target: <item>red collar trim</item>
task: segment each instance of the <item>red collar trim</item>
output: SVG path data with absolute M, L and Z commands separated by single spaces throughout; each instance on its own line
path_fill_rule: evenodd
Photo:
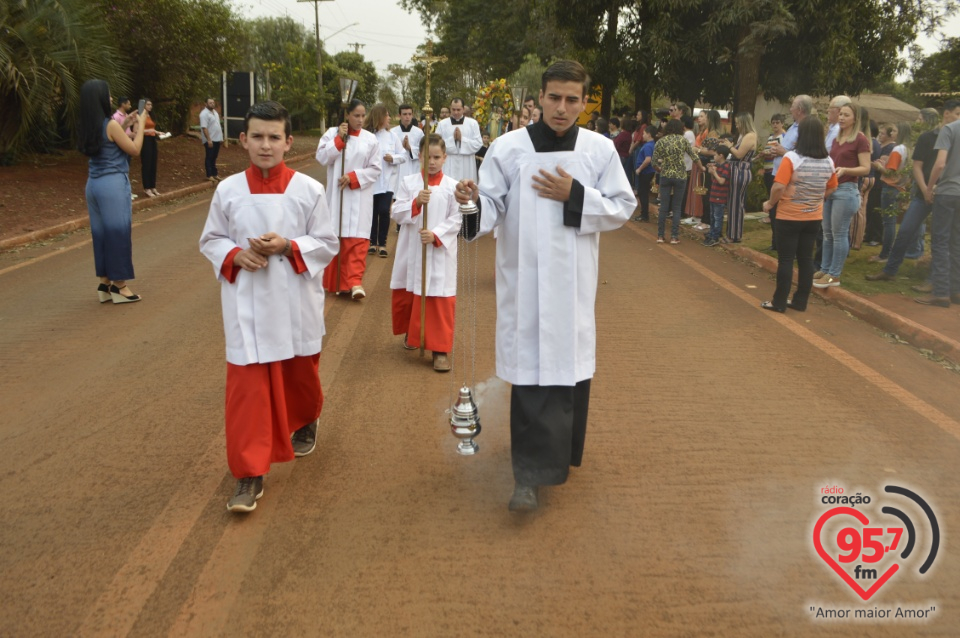
M 362 129 L 353 130 L 348 128 L 348 133 L 350 136 L 357 137 L 360 135 Z
M 245 172 L 245 174 L 251 194 L 280 194 L 284 193 L 295 172 L 287 167 L 283 161 L 279 164 L 269 170 L 266 179 L 262 175 L 262 170 L 258 167 L 251 165 Z
M 428 175 L 428 186 L 438 186 L 443 179 L 444 175 L 442 170 L 435 175 Z

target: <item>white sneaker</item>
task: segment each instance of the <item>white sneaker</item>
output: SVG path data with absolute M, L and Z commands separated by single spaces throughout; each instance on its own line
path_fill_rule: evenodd
M 692 217 L 689 217 L 682 220 L 681 219 L 681 224 L 686 225 L 693 225 L 697 223 L 696 219 Z
M 361 299 L 365 297 L 365 292 L 362 286 L 355 286 L 351 288 L 351 298 L 356 300 L 357 299 Z

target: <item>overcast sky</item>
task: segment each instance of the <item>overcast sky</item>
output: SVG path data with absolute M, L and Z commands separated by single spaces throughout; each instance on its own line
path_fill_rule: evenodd
M 319 3 L 320 33 L 326 51 L 333 53 L 354 49 L 351 43 L 361 43 L 360 52 L 373 63 L 381 74 L 385 74 L 388 65 L 394 63 L 408 65 L 417 48 L 426 37 L 418 15 L 407 13 L 396 0 L 327 0 Z M 310 34 L 314 32 L 314 2 L 298 2 L 294 0 L 230 0 L 246 18 L 287 15 L 303 24 Z M 932 53 L 938 49 L 940 39 L 921 37 L 918 42 L 925 52 Z M 960 16 L 954 16 L 947 24 L 944 32 L 950 35 L 960 34 Z M 347 27 L 355 22 L 359 25 Z

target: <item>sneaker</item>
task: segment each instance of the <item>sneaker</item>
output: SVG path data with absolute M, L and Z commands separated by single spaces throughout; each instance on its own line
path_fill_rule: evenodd
M 869 257 L 867 261 L 871 263 L 886 263 L 887 259 L 886 258 L 882 258 L 878 255 L 874 255 L 874 256 Z
M 300 457 L 308 455 L 313 452 L 316 446 L 318 421 L 314 421 L 302 427 L 294 432 L 291 436 L 291 441 L 295 457 Z
M 879 271 L 881 272 L 866 275 L 865 278 L 868 281 L 891 281 L 896 280 L 894 276 L 889 274 L 884 271 Z
M 538 498 L 538 486 L 529 486 L 516 483 L 514 492 L 508 506 L 510 511 L 532 511 L 537 509 L 539 505 Z
M 711 247 L 721 244 L 718 240 L 710 238 L 701 243 L 705 247 Z
M 831 276 L 826 274 L 819 279 L 818 279 L 813 282 L 813 286 L 818 288 L 839 287 L 840 285 L 840 278 Z
M 379 250 L 379 257 L 384 258 L 388 257 L 389 253 L 385 247 L 380 247 Z
M 686 225 L 693 225 L 697 224 L 697 222 L 696 218 L 690 217 L 689 217 L 682 220 L 681 219 L 681 224 Z
M 416 350 L 419 348 L 416 346 L 412 346 L 408 344 L 407 336 L 405 334 L 403 341 L 403 348 L 407 350 Z
M 262 497 L 263 493 L 263 476 L 242 478 L 238 480 L 237 487 L 234 495 L 227 504 L 228 511 L 235 512 L 250 512 L 256 509 L 258 499 Z
M 817 270 L 813 275 L 813 280 L 815 281 L 825 276 L 827 274 L 823 271 Z
M 927 282 L 927 283 L 916 285 L 911 286 L 911 290 L 920 293 L 925 294 L 929 294 L 933 292 L 933 287 L 931 283 Z
M 937 297 L 930 295 L 927 296 L 914 298 L 914 301 L 919 304 L 948 308 L 951 306 L 951 297 Z
M 657 239 L 657 243 L 660 244 L 665 243 L 665 239 L 663 236 L 659 236 Z
M 365 297 L 365 292 L 362 286 L 353 286 L 351 289 L 351 298 L 355 300 L 362 299 Z
M 678 237 L 672 237 L 670 241 L 671 246 L 672 245 L 676 245 L 680 244 L 680 241 Z
M 368 255 L 373 255 L 377 253 L 377 247 L 372 245 L 371 245 L 368 250 Z

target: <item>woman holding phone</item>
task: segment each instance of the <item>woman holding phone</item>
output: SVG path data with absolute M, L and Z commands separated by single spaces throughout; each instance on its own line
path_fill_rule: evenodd
M 102 80 L 87 80 L 80 90 L 80 120 L 78 128 L 78 149 L 89 158 L 89 170 L 86 188 L 86 198 L 92 234 L 96 274 L 99 279 L 98 296 L 101 303 L 111 301 L 115 304 L 135 302 L 142 299 L 128 288 L 127 281 L 134 278 L 132 259 L 132 203 L 129 176 L 129 158 L 140 154 L 144 136 L 144 127 L 139 113 L 134 116 L 135 133 L 133 139 L 127 136 L 120 124 L 111 118 L 110 95 L 108 84 Z

